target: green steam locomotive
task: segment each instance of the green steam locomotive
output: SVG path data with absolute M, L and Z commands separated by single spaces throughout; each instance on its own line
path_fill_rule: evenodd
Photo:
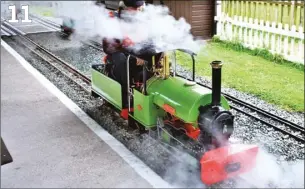
M 91 69 L 92 79 L 92 95 L 96 97 L 101 97 L 120 112 L 122 117 L 127 120 L 131 127 L 135 125 L 145 131 L 147 131 L 161 127 L 159 123 L 161 119 L 162 124 L 183 132 L 189 140 L 196 141 L 206 150 L 199 158 L 201 167 L 201 180 L 208 185 L 213 184 L 251 170 L 255 166 L 255 162 L 258 151 L 258 147 L 254 145 L 229 144 L 228 141 L 234 129 L 234 117 L 230 111 L 230 107 L 228 102 L 221 94 L 221 75 L 222 61 L 214 61 L 211 63 L 212 71 L 212 90 L 206 88 L 200 85 L 195 82 L 195 54 L 187 50 L 178 49 L 165 52 L 153 52 L 143 55 L 135 54 L 128 51 L 127 66 L 127 86 L 128 92 L 126 96 L 122 92 L 122 84 L 118 82 L 110 76 L 113 68 L 113 64 L 106 56 L 101 64 L 94 64 Z M 176 70 L 176 52 L 182 53 L 192 58 L 193 73 L 191 81 L 177 75 Z M 136 57 L 145 60 L 144 65 L 140 66 L 136 69 L 130 70 L 130 57 Z M 123 108 L 122 103 L 125 97 L 128 99 L 128 108 Z M 169 132 L 163 132 L 163 138 L 168 142 Z

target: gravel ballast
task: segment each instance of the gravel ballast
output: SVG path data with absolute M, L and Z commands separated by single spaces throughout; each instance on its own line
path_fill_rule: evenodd
M 35 55 L 34 54 L 30 54 L 28 50 L 23 48 L 17 47 L 20 45 L 9 40 L 5 40 L 35 68 L 40 72 L 73 101 L 91 117 L 104 128 L 113 136 L 122 143 L 137 156 L 157 173 L 165 178 L 165 180 L 172 181 L 171 183 L 180 187 L 194 187 L 198 186 L 203 187 L 204 185 L 200 182 L 198 173 L 195 166 L 190 166 L 189 162 L 194 165 L 194 159 L 188 155 L 181 152 L 184 156 L 184 159 L 179 161 L 184 161 L 187 163 L 179 163 L 173 159 L 174 154 L 169 154 L 166 148 L 155 140 L 150 137 L 146 134 L 139 136 L 138 133 L 129 132 L 127 129 L 127 122 L 120 118 L 118 114 L 108 107 L 103 105 L 102 101 L 92 97 L 82 90 L 79 86 L 72 82 L 51 66 L 47 64 Z M 176 164 L 180 164 L 180 168 L 183 164 L 186 173 L 194 173 L 189 177 L 182 177 L 185 175 L 183 171 L 177 169 Z M 178 175 L 172 175 L 178 172 L 181 178 L 176 181 Z M 195 184 L 194 180 L 197 177 Z M 181 153 L 180 155 L 177 157 L 181 157 Z M 186 186 L 185 183 L 189 183 Z
M 47 65 L 40 62 L 31 57 L 27 57 L 28 61 L 51 81 L 70 98 L 74 101 L 87 113 L 96 120 L 114 136 L 117 138 L 142 159 L 151 167 L 158 167 L 153 169 L 163 176 L 168 180 L 179 180 L 178 185 L 193 187 L 200 186 L 200 181 L 194 182 L 195 174 L 196 170 L 187 170 L 187 164 L 182 164 L 171 166 L 177 171 L 165 171 L 165 162 L 157 163 L 157 159 L 167 160 L 172 159 L 164 152 L 163 147 L 158 148 L 158 144 L 150 141 L 149 137 L 142 137 L 128 136 L 128 132 L 116 126 L 127 124 L 123 121 L 119 119 L 117 115 L 110 112 L 109 108 L 101 105 L 101 101 L 90 98 L 87 94 L 78 92 L 80 90 L 73 87 L 71 81 L 67 86 L 67 80 L 60 76 L 54 71 L 50 71 Z M 236 115 L 235 131 L 231 141 L 241 141 L 244 143 L 258 144 L 272 156 L 262 152 L 259 157 L 265 157 L 258 160 L 258 164 L 266 168 L 266 165 L 272 165 L 271 169 L 284 169 L 284 171 L 279 171 L 279 173 L 285 172 L 291 174 L 303 170 L 303 173 L 299 174 L 304 176 L 303 166 L 296 167 L 297 170 L 287 171 L 290 167 L 286 166 L 286 160 L 303 160 L 299 163 L 304 164 L 304 145 L 287 136 L 264 125 L 238 112 L 234 112 Z M 86 67 L 91 65 L 92 62 L 96 62 L 101 60 L 101 54 L 97 50 L 87 47 L 81 48 L 82 56 L 76 55 L 77 49 L 82 44 L 75 44 L 78 42 L 67 42 L 69 43 L 75 43 L 69 47 L 66 41 L 54 39 L 46 34 L 42 35 L 38 34 L 30 36 L 35 41 L 39 39 L 41 44 L 52 51 L 52 52 L 68 62 L 74 58 L 75 62 L 81 62 L 85 71 Z M 236 95 L 233 94 L 235 90 L 227 91 L 228 89 L 223 89 L 223 91 L 242 100 L 246 100 L 254 105 L 263 103 L 259 101 L 255 104 L 256 98 L 247 99 L 249 96 L 240 97 L 245 94 L 235 91 Z M 178 67 L 179 74 L 190 77 L 190 73 Z M 290 116 L 291 120 L 297 119 L 296 123 L 301 122 L 297 115 L 287 114 L 286 116 Z M 273 184 L 280 187 L 283 183 L 283 179 L 274 180 Z M 259 107 L 266 110 L 274 108 L 269 104 L 262 104 L 267 107 Z M 207 80 L 197 77 L 197 81 L 200 82 L 200 78 L 206 84 L 210 84 Z M 276 111 L 279 116 L 285 116 L 279 114 L 286 111 Z M 296 180 L 295 176 L 289 176 L 290 180 Z M 261 176 L 261 173 L 257 173 L 254 178 Z M 29 52 L 19 52 L 24 56 Z M 292 187 L 300 187 L 300 185 L 292 185 Z M 190 186 L 190 183 L 195 184 L 195 186 Z M 61 47 L 60 51 L 55 47 Z M 190 161 L 187 157 L 184 161 Z M 271 158 L 276 164 L 272 164 Z M 81 61 L 76 58 L 81 57 Z M 269 183 L 266 181 L 266 187 Z M 188 173 L 193 171 L 193 174 Z M 186 172 L 189 175 L 185 176 Z

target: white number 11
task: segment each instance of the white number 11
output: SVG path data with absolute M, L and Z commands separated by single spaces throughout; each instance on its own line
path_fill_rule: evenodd
M 29 20 L 29 9 L 28 5 L 23 5 L 22 4 L 21 9 L 25 9 L 24 10 L 25 19 L 23 20 L 20 21 L 24 23 L 29 23 L 33 21 Z M 15 23 L 19 21 L 16 18 L 17 14 L 16 13 L 16 6 L 14 5 L 12 5 L 8 7 L 10 8 L 8 9 L 12 10 L 12 19 L 8 21 L 11 22 L 15 22 Z

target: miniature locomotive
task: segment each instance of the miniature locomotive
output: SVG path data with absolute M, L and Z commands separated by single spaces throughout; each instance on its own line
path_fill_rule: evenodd
M 71 35 L 75 32 L 75 21 L 71 18 L 64 18 L 63 20 L 63 24 L 59 27 L 61 27 L 61 31 L 63 35 L 62 36 L 63 38 L 70 39 Z
M 131 127 L 135 126 L 142 131 L 160 130 L 162 136 L 165 141 L 170 142 L 168 138 L 174 135 L 171 131 L 177 131 L 191 141 L 195 141 L 204 149 L 203 153 L 199 153 L 201 179 L 205 184 L 209 185 L 234 177 L 251 170 L 255 165 L 256 158 L 258 151 L 258 147 L 254 145 L 228 144 L 229 139 L 233 132 L 234 128 L 234 117 L 230 111 L 230 107 L 226 98 L 221 95 L 221 71 L 222 65 L 221 61 L 214 61 L 211 63 L 212 71 L 212 90 L 204 87 L 195 82 L 195 54 L 189 50 L 177 49 L 169 50 L 165 52 L 157 52 L 152 48 L 141 52 L 125 51 L 127 58 L 126 64 L 127 82 L 120 83 L 113 74 L 114 67 L 113 59 L 106 55 L 102 63 L 92 65 L 91 72 L 91 95 L 97 97 L 101 97 L 117 110 L 121 112 L 121 116 L 126 119 Z M 176 75 L 176 53 L 184 53 L 185 56 L 191 56 L 193 70 L 192 81 Z M 74 29 L 73 20 L 68 20 L 63 25 L 62 30 L 69 36 L 73 33 Z M 146 62 L 142 65 L 135 66 L 130 64 L 130 58 L 138 58 Z M 110 17 L 116 17 L 120 15 L 119 11 L 110 11 Z M 128 101 L 127 109 L 125 104 L 126 100 Z M 123 92 L 127 87 L 127 93 Z
M 200 157 L 201 171 L 201 178 L 204 183 L 210 185 L 251 170 L 255 164 L 256 156 L 258 152 L 258 146 L 252 145 L 228 144 L 228 140 L 233 132 L 234 117 L 230 111 L 229 103 L 221 94 L 221 72 L 222 64 L 219 60 L 211 62 L 212 70 L 212 90 L 206 88 L 200 85 L 195 82 L 195 54 L 186 50 L 175 50 L 167 52 L 139 54 L 128 53 L 127 66 L 128 77 L 127 81 L 128 95 L 123 95 L 120 83 L 110 76 L 112 69 L 112 62 L 105 56 L 105 63 L 92 65 L 92 95 L 101 97 L 114 107 L 121 112 L 122 117 L 132 124 L 136 123 L 137 125 L 145 130 L 149 130 L 158 127 L 158 120 L 162 120 L 166 124 L 173 128 L 182 130 L 189 139 L 197 141 L 206 149 L 205 153 Z M 193 81 L 191 81 L 176 75 L 176 61 L 174 56 L 170 64 L 169 57 L 179 51 L 191 56 L 193 61 Z M 133 56 L 139 57 L 145 60 L 145 64 L 134 69 L 131 73 L 129 59 Z M 127 110 L 122 107 L 123 98 L 128 98 L 128 106 Z

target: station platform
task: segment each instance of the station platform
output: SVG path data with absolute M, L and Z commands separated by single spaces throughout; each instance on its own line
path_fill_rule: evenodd
M 116 188 L 120 187 L 129 188 L 165 188 L 171 186 L 155 173 L 87 115 L 43 76 L 32 67 L 9 46 L 1 40 L 1 135 L 13 159 L 12 163 L 1 166 L 1 188 L 57 188 L 84 188 Z

